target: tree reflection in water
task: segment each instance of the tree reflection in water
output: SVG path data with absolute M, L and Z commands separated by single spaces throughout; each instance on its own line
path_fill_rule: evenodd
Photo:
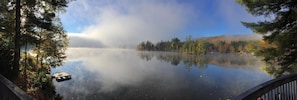
M 286 68 L 278 66 L 268 66 L 274 64 L 265 64 L 262 62 L 256 57 L 252 55 L 248 54 L 229 54 L 215 53 L 203 55 L 192 55 L 179 53 L 171 52 L 152 52 L 144 51 L 142 52 L 138 52 L 139 57 L 144 60 L 149 61 L 155 57 L 156 57 L 156 59 L 170 63 L 175 66 L 176 66 L 182 62 L 189 71 L 194 67 L 196 67 L 200 69 L 204 69 L 208 67 L 206 66 L 209 64 L 226 67 L 249 68 L 257 68 L 257 66 L 263 66 L 260 68 L 268 74 L 276 78 L 281 76 L 284 75 L 292 74 L 297 72 L 297 65 L 293 66 L 289 68 Z
M 183 63 L 185 66 L 185 68 L 190 70 L 194 67 L 196 67 L 200 69 L 204 69 L 207 68 L 208 64 L 209 64 L 226 67 L 241 68 L 257 68 L 262 65 L 262 63 L 257 57 L 247 54 L 227 54 L 215 53 L 204 55 L 192 55 L 179 53 L 171 52 L 152 52 L 144 51 L 142 52 L 138 52 L 139 57 L 144 60 L 149 61 L 155 57 L 159 60 L 162 61 L 170 63 L 175 66 L 180 65 L 178 64 Z

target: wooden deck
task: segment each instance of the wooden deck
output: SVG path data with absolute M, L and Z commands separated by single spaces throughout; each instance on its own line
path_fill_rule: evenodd
M 297 100 L 297 74 L 291 74 L 293 75 L 289 75 L 285 76 L 275 79 L 269 81 L 261 84 L 243 93 L 237 97 L 231 100 Z
M 0 74 L 0 100 L 33 100 L 33 98 L 27 94 L 22 90 L 10 81 Z

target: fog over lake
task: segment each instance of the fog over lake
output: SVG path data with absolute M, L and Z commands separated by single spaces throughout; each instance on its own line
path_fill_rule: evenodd
M 243 92 L 259 84 L 271 79 L 273 78 L 260 69 L 262 65 L 259 59 L 251 55 L 227 54 L 217 54 L 215 53 L 202 56 L 196 56 L 170 52 L 152 52 L 123 49 L 74 48 L 68 48 L 67 53 L 66 51 L 68 57 L 64 66 L 58 67 L 51 70 L 51 73 L 64 71 L 72 75 L 72 79 L 67 81 L 59 82 L 53 80 L 56 87 L 56 92 L 60 94 L 65 100 L 72 99 L 79 100 L 83 99 L 92 100 L 171 100 L 217 100 L 221 99 L 225 100 L 238 95 Z

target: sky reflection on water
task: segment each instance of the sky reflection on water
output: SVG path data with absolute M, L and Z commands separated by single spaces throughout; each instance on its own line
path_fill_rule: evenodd
M 259 61 L 251 56 L 253 58 L 243 58 L 247 61 L 242 64 L 236 63 L 230 58 L 241 59 L 240 57 L 245 57 L 247 56 L 233 55 L 227 57 L 228 55 L 219 56 L 219 55 L 203 57 L 184 55 L 175 53 L 153 52 L 140 52 L 132 50 L 100 49 L 74 48 L 70 48 L 67 52 L 68 58 L 64 66 L 52 69 L 52 72 L 63 71 L 70 73 L 72 75 L 72 79 L 64 82 L 58 82 L 54 81 L 57 93 L 61 94 L 66 99 L 74 99 L 78 100 L 82 99 L 119 100 L 157 100 L 161 99 L 174 100 L 215 100 L 224 99 L 235 96 L 254 86 L 271 79 L 271 77 L 260 70 L 260 66 Z M 228 59 L 223 63 L 218 63 L 221 59 Z M 178 64 L 170 62 L 177 60 Z M 211 60 L 211 58 L 215 58 L 217 60 Z M 198 60 L 193 58 L 202 58 Z M 204 67 L 199 67 L 199 65 L 203 65 Z

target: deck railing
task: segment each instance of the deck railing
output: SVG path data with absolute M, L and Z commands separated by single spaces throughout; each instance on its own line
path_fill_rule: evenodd
M 233 99 L 236 100 L 297 100 L 297 74 L 291 74 L 293 75 L 289 75 L 285 76 L 275 79 L 269 81 L 261 84 L 249 90 L 235 98 Z
M 18 87 L 15 85 L 10 81 L 1 75 L 0 76 L 0 100 L 33 100 L 33 98 L 32 97 L 28 95 Z

